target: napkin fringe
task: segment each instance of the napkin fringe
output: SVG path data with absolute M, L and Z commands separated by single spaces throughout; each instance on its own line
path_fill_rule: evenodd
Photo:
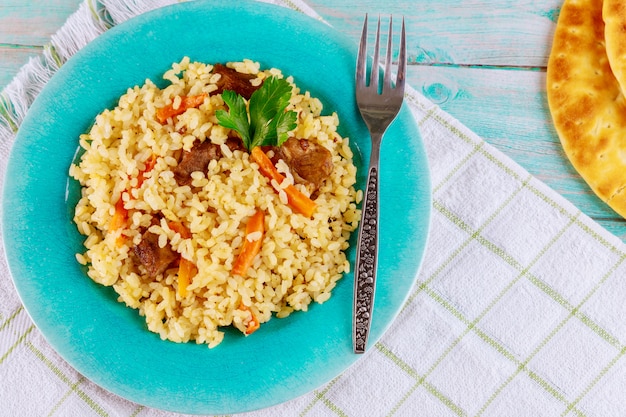
M 185 0 L 153 0 L 148 2 L 144 1 L 130 0 L 100 0 L 116 25 L 131 18 L 157 8 L 181 2 Z
M 90 42 L 114 25 L 107 11 L 100 2 L 93 0 L 86 0 L 80 4 L 79 8 L 51 38 L 51 45 L 58 55 L 59 61 L 59 66 Z

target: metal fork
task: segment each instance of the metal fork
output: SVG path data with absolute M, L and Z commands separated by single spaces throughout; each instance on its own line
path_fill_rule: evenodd
M 382 138 L 388 127 L 398 114 L 403 102 L 406 66 L 406 47 L 404 18 L 402 22 L 401 35 L 396 82 L 394 87 L 391 81 L 392 43 L 392 17 L 390 17 L 384 69 L 379 69 L 380 39 L 380 16 L 378 21 L 372 66 L 368 85 L 367 78 L 367 39 L 368 17 L 366 13 L 359 49 L 356 70 L 356 101 L 361 114 L 370 132 L 372 144 L 365 193 L 363 202 L 355 271 L 353 325 L 353 345 L 355 353 L 365 353 L 372 318 L 377 268 L 378 246 L 379 202 L 379 167 L 380 149 Z M 380 70 L 384 71 L 382 89 L 379 88 Z

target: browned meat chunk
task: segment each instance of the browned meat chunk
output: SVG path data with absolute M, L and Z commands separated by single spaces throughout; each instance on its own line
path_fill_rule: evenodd
M 234 152 L 235 150 L 245 151 L 246 149 L 243 144 L 243 142 L 240 138 L 236 137 L 230 137 L 226 140 L 226 144 L 230 150 Z
M 219 145 L 211 143 L 208 139 L 203 142 L 195 144 L 190 151 L 183 152 L 181 159 L 177 166 L 172 169 L 175 179 L 180 186 L 191 184 L 192 180 L 191 174 L 196 171 L 207 172 L 208 165 L 211 160 L 216 160 L 222 158 L 222 153 Z M 241 139 L 233 137 L 229 137 L 225 143 L 231 151 L 240 150 L 245 150 Z
M 219 73 L 221 76 L 219 80 L 216 84 L 218 88 L 217 93 L 220 94 L 226 90 L 231 90 L 245 98 L 249 99 L 254 91 L 261 87 L 259 86 L 254 86 L 249 82 L 257 76 L 240 73 L 233 69 L 220 64 L 215 64 L 213 70 L 214 73 Z
M 179 257 L 177 253 L 173 251 L 169 244 L 162 248 L 158 245 L 158 235 L 148 231 L 146 231 L 143 235 L 140 243 L 134 247 L 134 252 L 141 265 L 143 265 L 151 278 L 153 278 L 162 273 Z
M 208 165 L 211 160 L 218 159 L 222 157 L 220 146 L 212 143 L 208 139 L 203 142 L 195 145 L 190 150 L 183 152 L 181 160 L 176 167 L 173 168 L 174 176 L 178 184 L 182 186 L 191 184 L 192 180 L 191 173 L 198 171 L 206 172 Z
M 290 138 L 284 143 L 275 149 L 276 159 L 283 159 L 290 169 L 295 181 L 308 187 L 312 193 L 318 189 L 324 180 L 329 177 L 333 169 L 332 156 L 330 152 L 322 146 L 310 141 L 303 139 Z

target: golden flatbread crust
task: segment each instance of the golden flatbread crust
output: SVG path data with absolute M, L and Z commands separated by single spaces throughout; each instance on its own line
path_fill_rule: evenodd
M 626 2 L 623 0 L 604 0 L 602 13 L 605 26 L 605 33 L 606 51 L 612 71 L 621 87 L 622 92 L 626 91 Z
M 602 0 L 565 0 L 557 24 L 547 70 L 547 97 L 554 124 L 564 151 L 574 167 L 597 195 L 623 217 L 626 217 L 626 193 L 622 192 L 626 184 L 626 103 L 619 84 L 611 70 L 605 48 Z

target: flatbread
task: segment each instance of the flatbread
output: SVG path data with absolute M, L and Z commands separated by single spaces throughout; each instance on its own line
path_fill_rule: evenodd
M 621 87 L 623 93 L 626 91 L 626 2 L 623 0 L 603 0 L 603 18 L 605 25 L 605 31 L 606 51 L 612 71 Z
M 624 218 L 626 216 L 626 103 L 619 84 L 611 70 L 605 47 L 604 26 L 602 15 L 602 0 L 565 0 L 557 24 L 547 70 L 547 97 L 554 124 L 565 152 L 574 167 L 597 195 Z

